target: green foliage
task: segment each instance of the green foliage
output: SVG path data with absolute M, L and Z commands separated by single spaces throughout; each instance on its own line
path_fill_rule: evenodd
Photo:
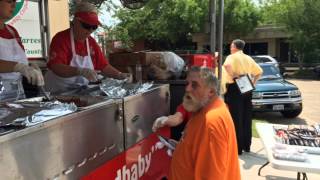
M 293 49 L 297 52 L 300 65 L 304 62 L 320 62 L 320 58 L 319 54 L 320 50 L 320 20 L 320 10 L 319 12 L 320 4 L 320 0 L 269 0 L 264 2 L 264 7 L 262 12 L 263 16 L 262 20 L 266 23 L 271 23 L 279 25 L 285 25 L 287 32 L 291 34 L 290 42 Z
M 123 45 L 119 48 L 130 50 L 132 48 L 133 44 L 131 37 L 129 35 L 128 31 L 120 26 L 114 27 L 110 27 L 104 26 L 105 33 L 107 34 L 106 39 L 105 39 L 108 44 L 108 42 L 117 41 L 121 41 L 121 45 Z
M 131 10 L 123 8 L 119 9 L 114 16 L 121 22 L 116 26 L 121 28 L 119 29 L 126 29 L 132 39 L 145 39 L 149 41 L 158 41 L 170 43 L 176 43 L 179 41 L 188 39 L 192 33 L 199 32 L 204 32 L 205 24 L 209 22 L 208 14 L 209 8 L 209 0 L 150 0 L 143 8 L 136 10 Z M 247 0 L 225 0 L 225 33 L 238 33 L 245 34 L 253 30 L 256 26 L 259 19 L 258 11 L 255 9 L 254 5 Z
M 254 5 L 251 1 L 245 0 L 225 0 L 225 11 L 224 18 L 225 22 L 224 29 L 225 33 L 236 33 L 241 35 L 245 35 L 251 32 L 257 26 L 260 19 L 260 13 L 258 9 Z
M 266 24 L 282 25 L 284 24 L 279 23 L 277 17 L 280 17 L 287 11 L 287 7 L 285 3 L 280 3 L 279 0 L 261 0 L 261 7 L 261 24 L 265 25 Z
M 119 10 L 116 14 L 116 16 L 121 22 L 117 25 L 129 30 L 128 31 L 130 35 L 133 39 L 165 40 L 171 42 L 176 42 L 180 37 L 185 35 L 190 32 L 199 31 L 207 12 L 202 10 L 206 4 L 204 0 L 168 0 L 164 1 L 158 0 L 153 0 L 148 3 L 144 8 L 133 11 L 124 8 Z
M 259 138 L 259 135 L 256 128 L 256 124 L 259 123 L 268 123 L 267 120 L 263 119 L 253 119 L 252 122 L 252 137 Z

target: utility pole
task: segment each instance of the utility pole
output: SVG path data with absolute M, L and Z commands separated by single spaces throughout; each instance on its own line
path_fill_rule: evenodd
M 216 45 L 216 24 L 217 26 L 216 21 L 216 0 L 210 0 L 210 8 L 209 12 L 210 22 L 210 51 L 213 56 L 214 57 L 215 57 Z
M 220 0 L 219 9 L 220 10 L 219 17 L 219 36 L 218 34 L 219 39 L 218 50 L 219 54 L 218 67 L 218 80 L 219 78 L 218 92 L 220 95 L 221 83 L 222 71 L 222 67 L 223 49 L 223 38 L 224 16 L 224 0 Z

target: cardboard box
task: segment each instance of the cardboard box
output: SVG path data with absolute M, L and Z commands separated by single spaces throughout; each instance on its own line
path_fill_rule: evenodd
M 133 74 L 133 78 L 135 79 L 136 70 L 136 66 L 137 64 L 141 64 L 142 70 L 142 76 L 143 80 L 151 79 L 148 76 L 154 67 L 157 66 L 157 72 L 161 71 L 161 69 L 165 71 L 166 67 L 162 58 L 161 52 L 140 52 L 138 53 L 126 53 L 112 54 L 109 56 L 109 60 L 110 64 L 122 72 L 130 73 Z M 167 76 L 161 76 L 164 78 Z
M 109 60 L 111 65 L 116 66 L 130 66 L 138 64 L 140 64 L 144 66 L 147 66 L 151 64 L 152 62 L 160 60 L 162 58 L 161 53 L 162 52 L 140 52 L 138 53 L 126 53 L 110 54 Z

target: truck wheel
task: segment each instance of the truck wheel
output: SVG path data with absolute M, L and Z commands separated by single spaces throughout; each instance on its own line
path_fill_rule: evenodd
M 281 112 L 281 113 L 284 117 L 289 118 L 294 118 L 298 116 L 302 111 L 302 108 L 296 110 L 282 111 Z

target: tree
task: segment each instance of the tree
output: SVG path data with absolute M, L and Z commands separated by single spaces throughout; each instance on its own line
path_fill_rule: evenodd
M 300 67 L 301 69 L 304 62 L 320 62 L 320 30 L 320 21 L 319 23 L 320 13 L 319 9 L 320 7 L 320 0 L 270 0 L 264 2 L 263 15 L 263 19 L 265 22 L 272 23 L 279 25 L 285 25 L 286 31 L 292 35 L 289 41 L 291 43 L 293 50 L 297 52 Z
M 185 37 L 190 32 L 201 30 L 200 29 L 201 20 L 205 18 L 207 11 L 203 11 L 205 4 L 205 0 L 168 0 L 164 1 L 160 0 L 153 0 L 148 3 L 144 8 L 134 11 L 123 8 L 116 13 L 116 17 L 121 21 L 118 25 L 128 30 L 129 34 L 132 39 L 146 39 L 150 41 L 165 41 L 169 43 L 174 43 Z
M 106 39 L 105 38 L 106 43 L 111 43 L 116 40 L 121 42 L 121 47 L 119 48 L 123 49 L 130 50 L 133 45 L 133 43 L 131 38 L 129 35 L 128 31 L 120 26 L 113 27 L 103 26 L 104 31 L 105 29 L 105 34 L 107 34 Z
M 232 34 L 234 33 L 242 35 L 246 35 L 251 32 L 252 32 L 254 28 L 256 28 L 261 17 L 259 11 L 251 1 L 245 0 L 226 0 L 224 19 L 225 23 L 224 28 L 224 33 L 227 34 Z
M 153 0 L 148 2 L 146 6 L 138 10 L 130 10 L 123 8 L 116 12 L 115 17 L 119 19 L 120 23 L 117 25 L 121 30 L 126 29 L 130 37 L 135 40 L 140 39 L 145 39 L 152 42 L 165 42 L 172 45 L 176 44 L 180 41 L 186 40 L 193 32 L 204 32 L 205 23 L 208 23 L 209 0 Z M 225 9 L 225 29 L 226 33 L 242 32 L 240 34 L 245 34 L 253 30 L 256 26 L 259 19 L 258 11 L 256 10 L 251 2 L 247 0 L 225 0 L 226 4 Z

